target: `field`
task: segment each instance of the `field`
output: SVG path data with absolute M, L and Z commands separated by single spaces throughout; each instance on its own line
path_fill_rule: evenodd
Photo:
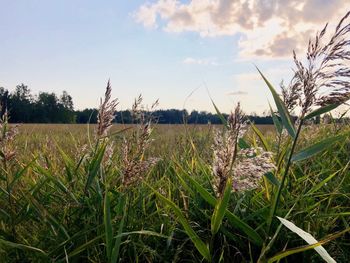
M 334 19 L 349 7 L 349 1 L 301 1 L 146 0 L 140 1 L 1 1 L 0 18 L 1 49 L 0 80 L 0 263 L 128 263 L 183 263 L 287 263 L 350 262 L 350 10 L 336 24 Z M 106 75 L 110 77 L 103 93 L 98 84 Z M 148 98 L 160 98 L 149 105 L 144 105 Z M 139 93 L 145 94 L 137 96 L 132 105 L 124 105 Z M 117 89 L 113 94 L 110 78 Z M 293 58 L 289 63 L 285 56 L 290 54 Z M 324 19 L 324 26 L 315 31 Z
M 113 125 L 109 131 L 110 137 L 96 137 L 97 125 L 20 125 L 18 135 L 2 144 L 2 154 L 14 149 L 14 156 L 3 158 L 2 167 L 0 201 L 0 262 L 200 262 L 204 261 L 221 262 L 272 262 L 281 259 L 290 262 L 318 262 L 322 260 L 318 253 L 300 237 L 281 223 L 276 216 L 284 218 L 314 236 L 337 262 L 348 262 L 350 258 L 349 218 L 350 214 L 349 153 L 348 126 L 342 124 L 322 125 L 304 125 L 300 133 L 295 153 L 316 144 L 316 148 L 291 164 L 282 189 L 280 201 L 271 218 L 271 209 L 285 172 L 292 140 L 288 135 L 272 126 L 250 127 L 238 144 L 240 148 L 250 147 L 271 152 L 274 168 L 268 173 L 258 179 L 258 186 L 231 192 L 227 186 L 219 195 L 215 179 L 215 140 L 225 126 L 196 125 L 155 125 L 152 133 L 148 122 L 142 122 L 138 125 Z M 336 138 L 325 143 L 323 138 Z M 231 179 L 235 182 L 238 175 L 233 174 Z

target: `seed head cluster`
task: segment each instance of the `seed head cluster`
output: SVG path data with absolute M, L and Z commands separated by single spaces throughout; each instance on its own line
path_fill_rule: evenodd
M 264 151 L 261 147 L 256 148 L 241 149 L 238 154 L 235 164 L 233 168 L 233 174 L 234 178 L 232 187 L 234 192 L 240 192 L 254 189 L 259 187 L 261 182 L 261 178 L 267 173 L 273 170 L 275 167 L 272 161 L 272 153 Z
M 152 167 L 159 161 L 159 158 L 152 157 L 145 159 L 145 152 L 147 148 L 148 148 L 152 141 L 151 136 L 153 130 L 152 125 L 152 117 L 147 118 L 144 112 L 142 105 L 142 97 L 141 95 L 136 99 L 132 109 L 132 114 L 139 124 L 138 124 L 136 129 L 133 133 L 130 139 L 124 138 L 122 149 L 122 161 L 123 165 L 122 172 L 122 185 L 126 188 L 135 185 L 141 181 L 144 177 L 147 172 Z M 152 108 L 154 108 L 157 103 L 156 102 Z
M 3 115 L 0 120 L 0 133 L 1 131 L 0 140 L 0 157 L 2 160 L 4 162 L 12 160 L 15 157 L 16 153 L 16 147 L 12 144 L 15 139 L 15 138 L 18 133 L 18 125 L 12 126 L 9 125 L 8 120 L 8 113 L 6 109 Z
M 260 181 L 263 175 L 275 168 L 271 160 L 272 154 L 264 151 L 260 148 L 254 149 L 254 148 L 238 150 L 238 140 L 243 137 L 247 129 L 247 125 L 244 120 L 244 116 L 239 103 L 228 119 L 228 131 L 217 131 L 214 136 L 214 142 L 212 146 L 213 152 L 213 162 L 212 166 L 213 174 L 213 187 L 217 197 L 221 197 L 224 191 L 228 178 L 232 176 L 232 187 L 233 191 L 246 191 L 258 187 Z
M 117 99 L 111 100 L 111 93 L 112 89 L 111 88 L 110 81 L 108 81 L 105 94 L 105 97 L 103 101 L 101 100 L 97 118 L 98 127 L 97 125 L 96 135 L 98 139 L 99 138 L 106 136 L 108 132 L 112 125 L 112 123 L 115 117 L 116 107 L 118 103 Z
M 350 13 L 349 11 L 340 21 L 331 37 L 327 42 L 326 39 L 327 24 L 321 32 L 317 33 L 315 38 L 309 41 L 308 48 L 306 55 L 306 64 L 298 59 L 295 52 L 293 52 L 294 58 L 294 62 L 296 66 L 295 73 L 287 89 L 282 89 L 282 93 L 285 103 L 289 106 L 293 106 L 297 105 L 301 107 L 302 116 L 306 114 L 315 106 L 326 106 L 332 104 L 340 104 L 346 102 L 350 97 L 350 71 L 349 67 L 350 57 L 350 23 L 349 19 Z

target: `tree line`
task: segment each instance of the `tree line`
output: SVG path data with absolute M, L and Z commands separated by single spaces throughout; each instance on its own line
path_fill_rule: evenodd
M 32 94 L 28 86 L 21 84 L 16 86 L 15 90 L 12 92 L 0 86 L 0 102 L 2 106 L 2 111 L 8 110 L 10 117 L 10 122 L 15 123 L 97 123 L 97 109 L 93 108 L 87 108 L 83 110 L 74 110 L 73 99 L 65 90 L 60 96 L 52 92 L 40 92 L 36 95 Z M 193 111 L 189 113 L 188 110 L 170 109 L 158 110 L 151 112 L 152 116 L 160 124 L 181 124 L 185 122 L 189 124 L 222 124 L 218 115 L 204 111 Z M 115 122 L 127 124 L 133 123 L 132 115 L 130 110 L 126 110 L 116 112 Z M 249 119 L 257 124 L 273 124 L 271 116 L 255 116 L 247 116 Z M 223 114 L 226 119 L 228 114 Z
M 0 100 L 2 112 L 6 109 L 8 110 L 10 118 L 10 122 L 17 123 L 75 123 L 75 114 L 73 106 L 73 99 L 65 90 L 59 97 L 55 93 L 41 92 L 36 96 L 32 94 L 28 86 L 22 84 L 16 86 L 15 90 L 11 92 L 0 86 Z

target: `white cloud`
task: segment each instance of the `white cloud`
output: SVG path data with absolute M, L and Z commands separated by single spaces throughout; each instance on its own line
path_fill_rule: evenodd
M 237 90 L 239 91 L 229 92 L 227 95 L 235 96 L 239 96 L 246 95 L 249 93 L 245 91 Z
M 241 57 L 261 56 L 270 57 L 281 57 L 290 56 L 292 49 L 299 50 L 306 44 L 311 34 L 316 30 L 320 30 L 325 23 L 341 17 L 346 11 L 347 1 L 341 0 L 227 0 L 194 0 L 184 3 L 178 0 L 158 0 L 152 3 L 143 4 L 133 15 L 136 21 L 149 28 L 160 28 L 167 32 L 195 32 L 204 37 L 214 37 L 241 34 L 239 45 Z
M 215 58 L 204 58 L 200 59 L 198 58 L 188 57 L 181 61 L 185 64 L 199 65 L 212 66 L 216 66 L 218 65 Z

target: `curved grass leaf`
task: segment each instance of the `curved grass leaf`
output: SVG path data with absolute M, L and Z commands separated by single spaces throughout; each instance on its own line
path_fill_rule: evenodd
M 37 252 L 43 254 L 45 256 L 47 256 L 47 253 L 46 253 L 42 250 L 38 248 L 21 244 L 8 241 L 1 239 L 0 240 L 0 244 L 10 247 L 24 250 L 28 250 Z
M 55 184 L 57 188 L 61 190 L 64 193 L 70 196 L 77 204 L 79 203 L 73 192 L 68 190 L 68 189 L 64 184 L 59 178 L 59 177 L 52 175 L 50 172 L 39 165 L 35 165 L 34 167 L 36 171 L 42 175 L 43 175 Z
M 295 129 L 293 125 L 288 111 L 282 100 L 281 100 L 279 96 L 271 84 L 265 77 L 260 70 L 256 67 L 259 73 L 267 85 L 273 97 L 280 116 L 284 127 L 286 128 L 289 134 L 292 138 L 295 138 L 296 134 Z
M 292 160 L 294 162 L 295 162 L 307 159 L 326 149 L 331 146 L 331 145 L 344 139 L 349 136 L 350 132 L 343 134 L 328 138 L 321 141 L 305 149 L 304 149 L 297 153 L 293 155 Z
M 321 188 L 329 181 L 338 174 L 340 170 L 337 171 L 333 173 L 323 180 L 310 189 L 307 193 L 308 194 L 309 194 L 313 193 L 317 191 Z M 342 168 L 341 170 L 343 170 Z
M 250 123 L 250 125 L 254 132 L 259 138 L 263 146 L 266 151 L 270 151 L 271 150 L 268 144 L 266 139 L 259 129 L 253 124 L 255 123 Z
M 78 255 L 97 242 L 103 238 L 104 234 L 101 234 L 92 239 L 80 246 L 70 253 L 69 252 L 68 256 L 71 257 Z M 136 235 L 146 235 L 155 236 L 167 239 L 169 237 L 152 231 L 142 230 L 141 231 L 137 231 L 127 232 L 120 234 L 114 237 L 117 239 L 117 238 L 131 235 L 135 234 Z
M 295 233 L 303 239 L 310 245 L 313 245 L 319 242 L 312 236 L 312 235 L 298 227 L 291 222 L 283 218 L 277 217 L 285 227 L 286 227 L 290 230 Z M 321 245 L 319 245 L 314 248 L 319 255 L 327 262 L 332 263 L 336 262 Z
M 290 255 L 291 255 L 309 250 L 318 248 L 327 243 L 337 238 L 350 231 L 350 227 L 340 232 L 334 234 L 324 239 L 313 244 L 308 245 L 295 248 L 286 250 L 277 254 L 269 259 L 268 259 L 267 263 L 272 263 L 280 260 Z M 331 261 L 327 261 L 325 258 L 326 262 L 336 262 L 335 261 L 332 257 L 330 260 L 333 260 Z
M 113 231 L 111 219 L 110 202 L 108 194 L 108 191 L 106 191 L 104 201 L 104 216 L 105 236 L 106 241 L 107 257 L 110 263 L 111 260 L 112 248 L 113 235 Z
M 126 232 L 116 235 L 115 238 L 123 237 L 131 235 L 143 235 L 154 236 L 166 239 L 170 238 L 169 237 L 165 235 L 163 235 L 153 231 L 143 230 L 139 230 L 141 231 L 136 231 Z
M 220 228 L 223 219 L 230 199 L 232 188 L 231 181 L 229 178 L 226 183 L 226 186 L 224 191 L 224 195 L 219 199 L 218 200 L 213 213 L 211 220 L 211 228 L 212 236 L 216 234 Z
M 280 134 L 281 134 L 283 127 L 280 121 L 274 111 L 273 111 L 271 106 L 269 102 L 269 105 L 272 118 L 275 128 L 279 135 Z
M 250 146 L 243 138 L 239 138 L 238 143 L 239 148 L 242 149 L 246 149 L 250 148 Z
M 234 214 L 228 210 L 226 210 L 225 215 L 230 223 L 231 223 L 231 225 L 239 229 L 246 234 L 251 241 L 257 245 L 261 246 L 263 244 L 263 240 L 257 232 Z M 214 197 L 204 188 L 195 180 L 190 176 L 186 174 L 185 173 L 186 178 L 190 181 L 192 185 L 201 196 L 204 200 L 212 206 L 215 207 L 216 203 L 216 198 Z M 178 173 L 177 176 L 181 177 Z
M 328 112 L 336 108 L 342 104 L 332 104 L 330 105 L 326 105 L 328 106 L 321 107 L 310 113 L 304 117 L 305 120 L 315 117 Z
M 272 172 L 269 172 L 263 175 L 269 180 L 267 181 L 270 181 L 273 185 L 278 186 L 280 185 L 280 183 L 279 181 Z
M 117 209 L 117 215 L 122 217 L 121 218 L 119 225 L 118 234 L 115 241 L 111 256 L 111 260 L 110 261 L 111 263 L 115 263 L 118 261 L 119 257 L 119 253 L 121 245 L 122 237 L 122 232 L 124 228 L 125 219 L 127 215 L 125 214 L 127 213 L 125 203 L 125 198 L 121 195 L 119 199 L 119 201 Z
M 89 172 L 87 180 L 85 187 L 85 192 L 88 190 L 97 174 L 99 170 L 104 154 L 106 146 L 106 144 L 103 144 L 102 147 L 99 148 L 89 166 Z
M 74 250 L 70 253 L 69 252 L 68 257 L 72 257 L 78 255 L 84 251 L 85 251 L 91 246 L 95 243 L 103 238 L 104 234 L 101 234 L 90 240 L 85 243 Z
M 25 173 L 34 163 L 38 158 L 39 157 L 35 157 L 33 160 L 19 171 L 15 173 L 13 180 L 11 182 L 8 187 L 11 191 L 12 189 L 15 184 Z
M 149 188 L 155 193 L 157 197 L 170 207 L 171 207 L 173 211 L 176 215 L 177 216 L 180 223 L 183 227 L 184 228 L 186 233 L 194 244 L 197 249 L 204 258 L 209 261 L 211 260 L 211 256 L 208 248 L 206 245 L 199 237 L 191 227 L 189 223 L 178 206 L 170 200 L 159 193 L 154 189 L 150 186 L 148 185 Z
M 221 121 L 224 125 L 226 127 L 228 127 L 227 121 L 216 105 L 212 99 L 211 100 L 211 101 L 214 107 L 217 114 Z

